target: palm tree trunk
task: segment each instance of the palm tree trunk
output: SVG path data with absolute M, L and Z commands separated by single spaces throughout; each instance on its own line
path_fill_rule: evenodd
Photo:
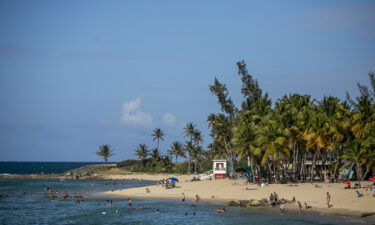
M 310 181 L 313 182 L 315 170 L 316 158 L 316 151 L 313 155 L 313 158 L 310 170 Z

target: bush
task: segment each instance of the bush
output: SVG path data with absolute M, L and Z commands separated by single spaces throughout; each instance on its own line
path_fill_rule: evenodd
M 175 164 L 174 172 L 180 174 L 184 174 L 188 172 L 188 164 L 190 164 L 186 161 L 187 162 L 179 163 Z M 193 167 L 193 165 L 190 166 Z

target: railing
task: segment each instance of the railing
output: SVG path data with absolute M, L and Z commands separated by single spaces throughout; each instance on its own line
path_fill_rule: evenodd
M 198 176 L 200 180 L 204 180 L 209 179 L 213 177 L 213 171 L 211 170 L 209 171 L 208 171 L 204 173 L 198 175 Z

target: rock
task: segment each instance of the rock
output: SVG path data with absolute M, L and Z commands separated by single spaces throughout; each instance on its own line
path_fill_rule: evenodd
M 230 201 L 228 204 L 228 206 L 237 207 L 240 205 L 238 203 L 234 201 Z
M 252 203 L 249 203 L 245 205 L 247 206 L 245 207 L 250 208 L 252 205 Z
M 361 218 L 375 215 L 374 211 L 373 213 L 363 213 L 361 216 Z
M 268 200 L 265 198 L 264 198 L 260 200 L 260 203 L 263 205 L 268 204 Z
M 252 206 L 259 206 L 260 204 L 260 202 L 256 200 L 252 202 L 251 205 Z
M 248 200 L 240 200 L 239 202 L 239 206 L 242 207 L 246 207 L 249 202 Z

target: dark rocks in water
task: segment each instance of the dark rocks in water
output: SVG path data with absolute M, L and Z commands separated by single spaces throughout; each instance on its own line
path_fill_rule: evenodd
M 361 218 L 375 215 L 375 212 L 371 212 L 373 213 L 364 213 L 360 216 Z
M 234 201 L 230 201 L 228 204 L 228 206 L 237 207 L 240 205 L 238 203 Z
M 235 203 L 239 206 L 242 207 L 247 207 L 247 206 L 250 202 L 247 200 L 240 200 L 239 203 Z
M 264 199 L 259 200 L 260 204 L 263 205 L 268 204 L 268 200 L 266 198 L 262 198 Z

